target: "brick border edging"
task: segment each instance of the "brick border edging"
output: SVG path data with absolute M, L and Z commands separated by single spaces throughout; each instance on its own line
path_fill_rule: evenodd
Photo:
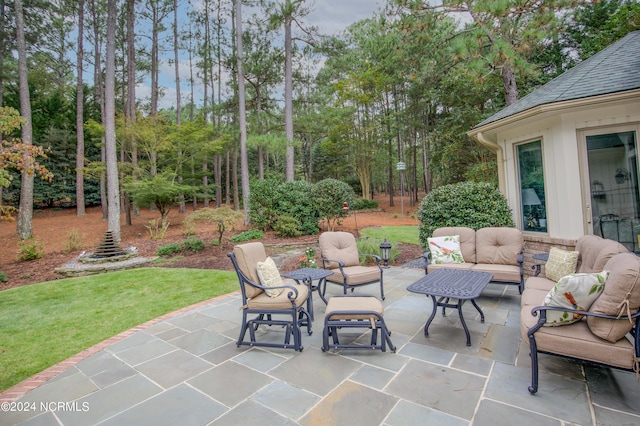
M 239 290 L 234 292 L 218 296 L 180 309 L 163 315 L 127 330 L 120 333 L 94 345 L 30 377 L 0 393 L 0 403 L 7 402 L 12 402 L 20 398 L 30 391 L 35 389 L 49 380 L 65 371 L 79 362 L 104 349 L 109 346 L 153 325 L 181 314 L 223 298 L 229 297 L 238 293 Z

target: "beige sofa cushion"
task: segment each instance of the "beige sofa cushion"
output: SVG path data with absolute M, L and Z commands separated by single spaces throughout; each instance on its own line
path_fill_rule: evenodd
M 520 283 L 520 270 L 519 266 L 512 265 L 492 264 L 485 264 L 479 263 L 472 266 L 470 270 L 477 271 L 490 272 L 493 276 L 492 281 Z
M 435 229 L 432 236 L 435 237 L 451 236 L 458 235 L 460 238 L 460 245 L 464 261 L 468 263 L 476 263 L 476 231 L 467 227 L 444 227 Z
M 380 280 L 380 269 L 376 266 L 353 266 L 343 267 L 343 270 L 346 276 L 346 284 L 353 285 L 368 284 Z M 339 269 L 335 269 L 332 275 L 326 278 L 328 281 L 342 284 L 344 283 L 344 278 Z
M 589 311 L 610 315 L 629 315 L 637 312 L 640 305 L 640 258 L 632 253 L 617 254 L 609 260 L 604 267 L 610 274 L 603 292 L 591 307 Z M 596 335 L 610 342 L 616 342 L 624 337 L 632 329 L 632 323 L 628 320 L 616 320 L 593 317 L 588 317 L 587 322 L 592 332 Z
M 384 309 L 382 304 L 376 297 L 365 297 L 339 296 L 330 298 L 326 308 L 326 316 L 331 320 L 377 320 L 378 316 L 359 313 L 356 312 L 374 312 L 383 317 Z M 343 314 L 334 314 L 334 312 L 351 312 Z
M 322 256 L 326 259 L 337 260 L 344 262 L 345 266 L 352 266 L 359 265 L 359 255 L 356 241 L 354 235 L 348 232 L 339 231 L 335 232 L 325 232 L 320 235 L 319 240 L 319 244 Z M 330 270 L 338 267 L 337 262 L 331 262 L 327 266 Z
M 541 327 L 534 335 L 538 350 L 552 353 L 605 364 L 621 368 L 632 369 L 634 365 L 634 354 L 633 345 L 626 339 L 622 339 L 612 344 L 594 335 L 589 329 L 585 321 L 580 321 L 563 327 Z M 522 339 L 529 345 L 529 341 L 527 331 L 537 323 L 538 317 L 531 316 L 531 310 L 542 303 L 525 304 L 521 310 L 520 322 Z M 529 296 L 534 296 L 529 301 L 534 300 L 536 293 L 539 297 L 542 292 L 538 290 L 531 291 L 527 289 L 523 294 L 529 292 Z
M 579 254 L 576 272 L 582 273 L 601 272 L 605 267 L 606 262 L 615 255 L 621 253 L 627 253 L 628 251 L 623 245 L 613 240 L 605 239 L 595 235 L 584 235 L 578 239 L 576 246 L 576 250 Z
M 489 227 L 480 229 L 476 231 L 476 263 L 511 265 L 518 265 L 518 254 L 522 252 L 524 245 L 524 238 L 522 232 L 516 228 L 496 227 Z
M 432 272 L 438 269 L 446 268 L 451 269 L 470 269 L 472 268 L 476 265 L 472 263 L 458 263 L 454 264 L 429 264 L 428 267 L 428 272 Z
M 265 261 L 267 257 L 264 246 L 261 242 L 253 242 L 234 246 L 233 250 L 238 266 L 244 275 L 258 285 L 260 281 L 257 271 L 257 263 Z M 264 292 L 258 288 L 249 285 L 245 285 L 245 290 L 247 298 L 252 298 Z
M 539 276 L 537 277 L 532 276 L 527 278 L 525 284 L 525 288 L 537 289 L 542 290 L 546 292 L 550 291 L 556 283 L 548 278 Z

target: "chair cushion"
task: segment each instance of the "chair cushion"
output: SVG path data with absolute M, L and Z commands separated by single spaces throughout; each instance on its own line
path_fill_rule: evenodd
M 359 265 L 359 253 L 354 235 L 348 232 L 337 231 L 339 232 L 326 232 L 321 234 L 319 238 L 319 244 L 322 257 L 326 259 L 337 260 L 342 261 L 347 266 Z M 324 266 L 330 269 L 338 268 L 337 262 L 331 262 Z
M 264 246 L 261 242 L 253 242 L 249 243 L 236 245 L 233 250 L 236 260 L 241 271 L 248 279 L 254 283 L 261 283 L 257 272 L 257 262 L 261 262 L 265 261 L 267 257 Z M 263 292 L 264 290 L 245 284 L 245 291 L 247 298 L 251 298 Z
M 449 269 L 469 269 L 473 268 L 475 264 L 471 263 L 464 263 L 442 264 L 436 264 L 430 263 L 428 266 L 427 270 L 428 272 L 432 272 L 438 269 L 448 268 Z
M 605 283 L 609 274 L 606 270 L 600 273 L 587 274 L 581 273 L 568 275 L 561 278 L 558 282 L 545 297 L 543 305 L 546 306 L 558 307 L 588 311 L 592 304 L 600 295 L 605 287 Z M 582 319 L 584 315 L 574 314 L 564 311 L 551 310 L 547 312 L 547 320 L 544 326 L 554 326 L 567 325 L 578 321 Z
M 493 276 L 491 281 L 498 282 L 520 283 L 521 278 L 520 275 L 520 267 L 515 265 L 491 264 L 478 263 L 472 266 L 471 270 L 475 271 L 490 272 Z
M 557 283 L 553 281 L 544 277 L 532 277 L 527 278 L 525 284 L 525 288 L 529 289 L 529 288 L 542 290 L 546 292 L 550 291 Z
M 247 307 L 250 309 L 292 309 L 292 304 L 288 297 L 288 293 L 292 293 L 292 289 L 284 288 L 282 292 L 276 297 L 270 297 L 264 292 L 247 301 Z M 286 280 L 284 285 L 289 285 L 293 287 L 297 290 L 298 294 L 295 300 L 296 307 L 303 306 L 308 296 L 308 287 L 305 285 L 298 285 L 293 281 Z
M 460 240 L 460 235 L 454 235 L 452 236 L 432 237 L 428 239 L 428 245 L 431 255 L 431 259 L 434 264 L 449 264 L 464 263 L 464 259 L 461 251 Z
M 556 247 L 551 247 L 549 254 L 548 260 L 545 265 L 545 276 L 549 279 L 558 282 L 561 278 L 566 276 L 575 272 L 579 252 L 575 251 L 568 251 L 560 249 Z
M 268 287 L 278 287 L 283 285 L 283 280 L 275 263 L 271 257 L 269 257 L 263 262 L 257 262 L 257 272 L 261 285 Z M 285 289 L 281 288 L 275 289 L 268 289 L 264 291 L 271 297 L 276 297 Z
M 518 266 L 518 255 L 522 252 L 524 245 L 524 238 L 522 233 L 519 229 L 504 227 L 489 227 L 476 230 L 476 263 L 512 265 Z
M 634 354 L 633 345 L 626 339 L 622 339 L 616 343 L 612 344 L 594 335 L 589 329 L 585 321 L 581 321 L 562 327 L 542 327 L 534 334 L 538 350 L 589 361 L 596 362 L 627 369 L 634 368 Z M 521 337 L 528 346 L 529 342 L 527 331 L 537 323 L 538 317 L 531 314 L 532 308 L 542 303 L 523 304 L 520 317 Z M 523 294 L 523 300 L 525 295 L 529 290 L 527 289 Z M 535 295 L 535 291 L 529 295 Z
M 606 263 L 605 269 L 611 271 L 603 292 L 591 307 L 590 311 L 610 315 L 628 315 L 636 313 L 640 305 L 640 258 L 632 253 L 617 254 Z M 624 337 L 631 329 L 633 325 L 629 320 L 616 320 L 589 316 L 586 323 L 594 334 L 610 342 L 616 342 Z
M 613 240 L 605 239 L 595 235 L 584 235 L 577 240 L 576 249 L 579 253 L 578 261 L 576 271 L 580 273 L 599 272 L 605 270 L 605 265 L 609 259 L 617 254 L 629 252 L 623 245 Z
M 476 263 L 476 231 L 471 228 L 465 227 L 442 227 L 434 230 L 432 237 L 437 237 L 458 235 L 460 239 L 460 246 L 463 258 L 465 262 L 472 263 Z
M 380 280 L 381 276 L 381 270 L 376 266 L 359 266 L 354 266 L 344 267 L 343 270 L 346 277 L 346 284 L 353 285 L 368 284 Z M 333 274 L 327 278 L 328 281 L 343 284 L 345 280 L 339 269 L 335 269 Z
M 330 320 L 361 320 L 376 319 L 378 318 L 372 315 L 363 314 L 360 312 L 367 311 L 374 312 L 383 315 L 384 313 L 384 309 L 381 302 L 374 297 L 335 296 L 330 298 L 326 308 L 326 314 Z M 349 312 L 344 314 L 331 314 L 337 311 L 344 311 Z

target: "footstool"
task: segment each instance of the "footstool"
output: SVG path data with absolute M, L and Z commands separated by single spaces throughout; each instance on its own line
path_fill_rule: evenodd
M 375 296 L 367 295 L 341 295 L 331 297 L 327 304 L 324 323 L 322 352 L 332 349 L 379 349 L 385 353 L 387 344 L 391 351 L 395 353 L 396 349 L 390 339 L 390 332 L 387 328 L 383 317 L 384 309 L 381 303 Z M 339 344 L 338 332 L 339 328 L 367 328 L 372 330 L 371 345 Z M 380 345 L 377 344 L 378 329 L 380 332 Z M 333 343 L 329 344 L 329 335 L 331 335 Z

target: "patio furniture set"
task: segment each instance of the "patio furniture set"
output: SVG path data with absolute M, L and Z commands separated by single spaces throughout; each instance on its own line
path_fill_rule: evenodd
M 637 320 L 640 316 L 640 259 L 617 242 L 590 235 L 580 238 L 573 253 L 554 248 L 539 260 L 548 258 L 545 268 L 545 278 L 541 276 L 543 263 L 534 265 L 534 274 L 525 281 L 523 271 L 524 239 L 520 231 L 512 228 L 485 228 L 475 231 L 467 227 L 438 228 L 429 239 L 429 252 L 425 254 L 425 276 L 408 286 L 406 290 L 430 297 L 433 302 L 433 309 L 424 327 L 425 337 L 439 307 L 446 315 L 446 309 L 456 309 L 465 333 L 467 347 L 471 344 L 470 334 L 463 315 L 462 306 L 470 300 L 484 323 L 484 313 L 476 301 L 489 282 L 517 286 L 522 296 L 520 313 L 522 337 L 530 348 L 532 380 L 528 391 L 533 394 L 538 390 L 538 353 L 550 354 L 640 373 L 640 335 L 637 331 Z M 243 320 L 237 345 L 289 348 L 302 351 L 302 328 L 312 335 L 313 307 L 313 292 L 317 291 L 326 306 L 323 325 L 323 352 L 332 349 L 372 349 L 395 352 L 396 348 L 391 341 L 391 333 L 384 320 L 384 301 L 383 270 L 380 257 L 373 255 L 375 266 L 362 266 L 354 235 L 346 232 L 325 232 L 319 238 L 322 268 L 304 268 L 283 275 L 289 281 L 283 281 L 272 260 L 267 257 L 263 244 L 258 242 L 237 245 L 229 255 L 239 278 L 242 295 Z M 340 343 L 339 329 L 363 328 L 371 330 L 371 341 L 367 344 Z M 284 343 L 264 342 L 255 338 L 259 325 L 285 327 Z M 381 301 L 375 296 L 349 293 L 360 286 L 379 283 Z M 329 282 L 343 286 L 343 295 L 326 298 L 326 289 Z M 554 292 L 571 301 L 568 305 L 553 301 Z M 566 283 L 581 286 L 583 291 L 570 291 L 563 287 Z M 582 301 L 581 293 L 590 294 L 589 301 Z M 558 261 L 558 255 L 563 260 L 569 256 L 569 265 Z M 573 294 L 578 294 L 579 300 L 572 300 Z

